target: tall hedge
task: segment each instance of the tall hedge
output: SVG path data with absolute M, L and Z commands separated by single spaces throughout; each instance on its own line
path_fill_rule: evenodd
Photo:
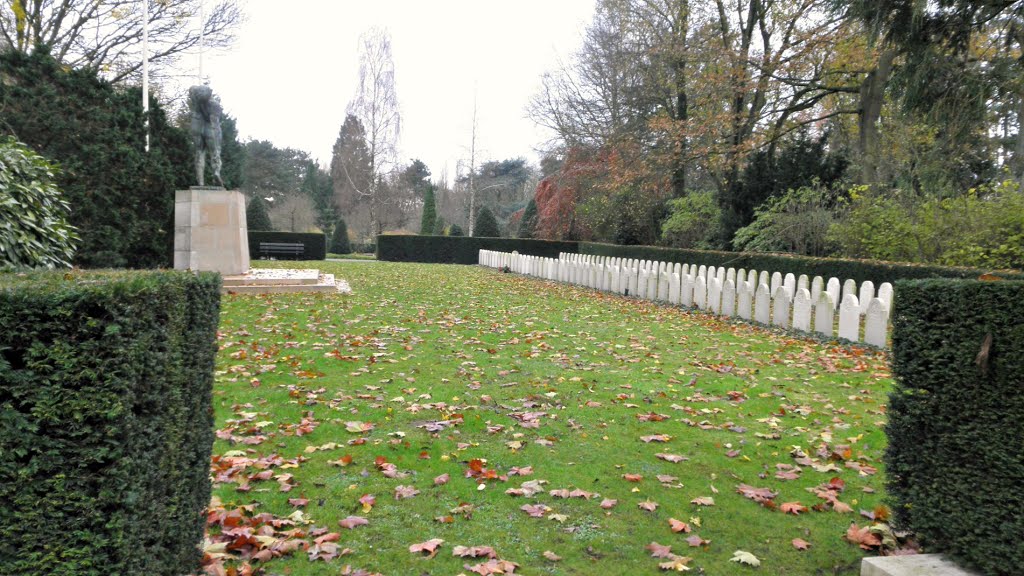
M 47 54 L 44 48 L 27 55 L 13 50 L 0 50 L 0 135 L 10 134 L 61 167 L 56 181 L 71 208 L 70 221 L 81 237 L 73 263 L 86 267 L 168 267 L 172 264 L 174 191 L 194 184 L 192 148 L 188 133 L 169 124 L 166 114 L 153 95 L 150 101 L 150 151 L 146 153 L 140 88 L 119 89 L 98 78 L 92 70 L 68 70 Z
M 287 243 L 298 243 L 303 244 L 303 253 L 294 259 L 301 260 L 325 260 L 327 253 L 327 236 L 322 233 L 308 233 L 256 231 L 248 230 L 248 242 L 251 259 L 257 259 L 262 257 L 259 248 L 260 242 Z M 277 256 L 276 259 L 283 259 L 283 256 Z
M 1024 562 L 1024 512 L 1024 332 L 1024 281 L 991 282 L 935 279 L 899 282 L 895 285 L 892 368 L 897 382 L 889 404 L 888 446 L 885 458 L 888 484 L 897 523 L 916 532 L 930 550 L 941 551 L 987 574 L 1004 576 L 1019 574 Z
M 877 285 L 883 282 L 894 282 L 901 279 L 948 278 L 975 278 L 987 271 L 975 269 L 865 260 L 809 257 L 785 254 L 750 252 L 732 252 L 666 248 L 650 246 L 627 246 L 586 242 L 579 242 L 579 251 L 584 254 L 674 262 L 690 264 L 774 271 L 783 273 L 806 274 L 810 277 L 819 276 L 826 278 L 852 279 L 859 283 L 869 280 Z M 1024 279 L 1024 273 L 1016 271 L 996 271 L 999 276 L 1012 279 Z
M 522 254 L 553 258 L 557 258 L 560 252 L 576 252 L 578 242 L 504 238 L 490 238 L 455 236 L 381 235 L 377 237 L 377 259 L 388 261 L 463 264 L 478 264 L 479 250 L 483 249 L 506 252 L 517 251 Z
M 0 499 L 0 574 L 84 576 L 119 574 L 145 574 L 177 576 L 198 570 L 204 523 L 203 511 L 210 498 L 209 462 L 213 440 L 212 389 L 220 295 L 220 276 L 166 271 L 110 273 L 44 272 L 0 275 Z

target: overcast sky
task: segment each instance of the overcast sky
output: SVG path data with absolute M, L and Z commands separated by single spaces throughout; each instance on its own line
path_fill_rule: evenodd
M 358 42 L 360 34 L 374 26 L 385 28 L 391 34 L 398 96 L 401 104 L 402 130 L 399 152 L 402 164 L 418 157 L 428 165 L 435 179 L 447 168 L 449 181 L 454 178 L 458 160 L 468 160 L 475 90 L 477 101 L 477 162 L 523 156 L 536 163 L 535 149 L 549 136 L 526 117 L 526 104 L 539 87 L 541 75 L 567 59 L 580 45 L 583 30 L 593 16 L 594 0 L 519 0 L 514 2 L 486 0 L 297 0 L 293 2 L 244 0 L 247 22 L 238 30 L 237 41 L 229 51 L 204 55 L 203 72 L 228 113 L 236 117 L 241 137 L 272 141 L 277 146 L 307 150 L 323 165 L 327 165 L 348 104 L 355 92 L 358 73 Z

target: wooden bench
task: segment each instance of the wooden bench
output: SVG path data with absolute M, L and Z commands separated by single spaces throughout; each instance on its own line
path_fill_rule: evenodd
M 299 259 L 304 253 L 305 249 L 303 243 L 271 242 L 260 242 L 258 252 L 260 256 L 265 258 L 284 257 L 291 257 L 291 259 Z

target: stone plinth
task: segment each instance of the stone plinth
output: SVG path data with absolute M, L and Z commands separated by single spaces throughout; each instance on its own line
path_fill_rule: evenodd
M 176 190 L 175 204 L 174 267 L 179 270 L 216 271 L 224 275 L 239 275 L 248 271 L 250 262 L 246 221 L 245 200 L 241 192 L 217 187 L 193 187 L 188 190 Z
M 979 576 L 975 573 L 964 569 L 938 554 L 924 554 L 920 555 L 878 557 L 864 558 L 861 565 L 861 576 Z

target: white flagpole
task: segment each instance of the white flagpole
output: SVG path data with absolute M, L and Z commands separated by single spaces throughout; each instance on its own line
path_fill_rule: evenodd
M 205 1 L 200 0 L 200 16 L 199 20 L 200 28 L 199 66 L 198 73 L 198 85 L 203 85 L 203 54 L 205 50 Z
M 144 117 L 145 139 L 145 150 L 148 154 L 150 150 L 149 111 L 149 86 L 148 63 L 149 56 L 148 51 L 149 4 L 149 0 L 143 0 L 143 54 L 142 71 L 143 81 L 143 105 Z

